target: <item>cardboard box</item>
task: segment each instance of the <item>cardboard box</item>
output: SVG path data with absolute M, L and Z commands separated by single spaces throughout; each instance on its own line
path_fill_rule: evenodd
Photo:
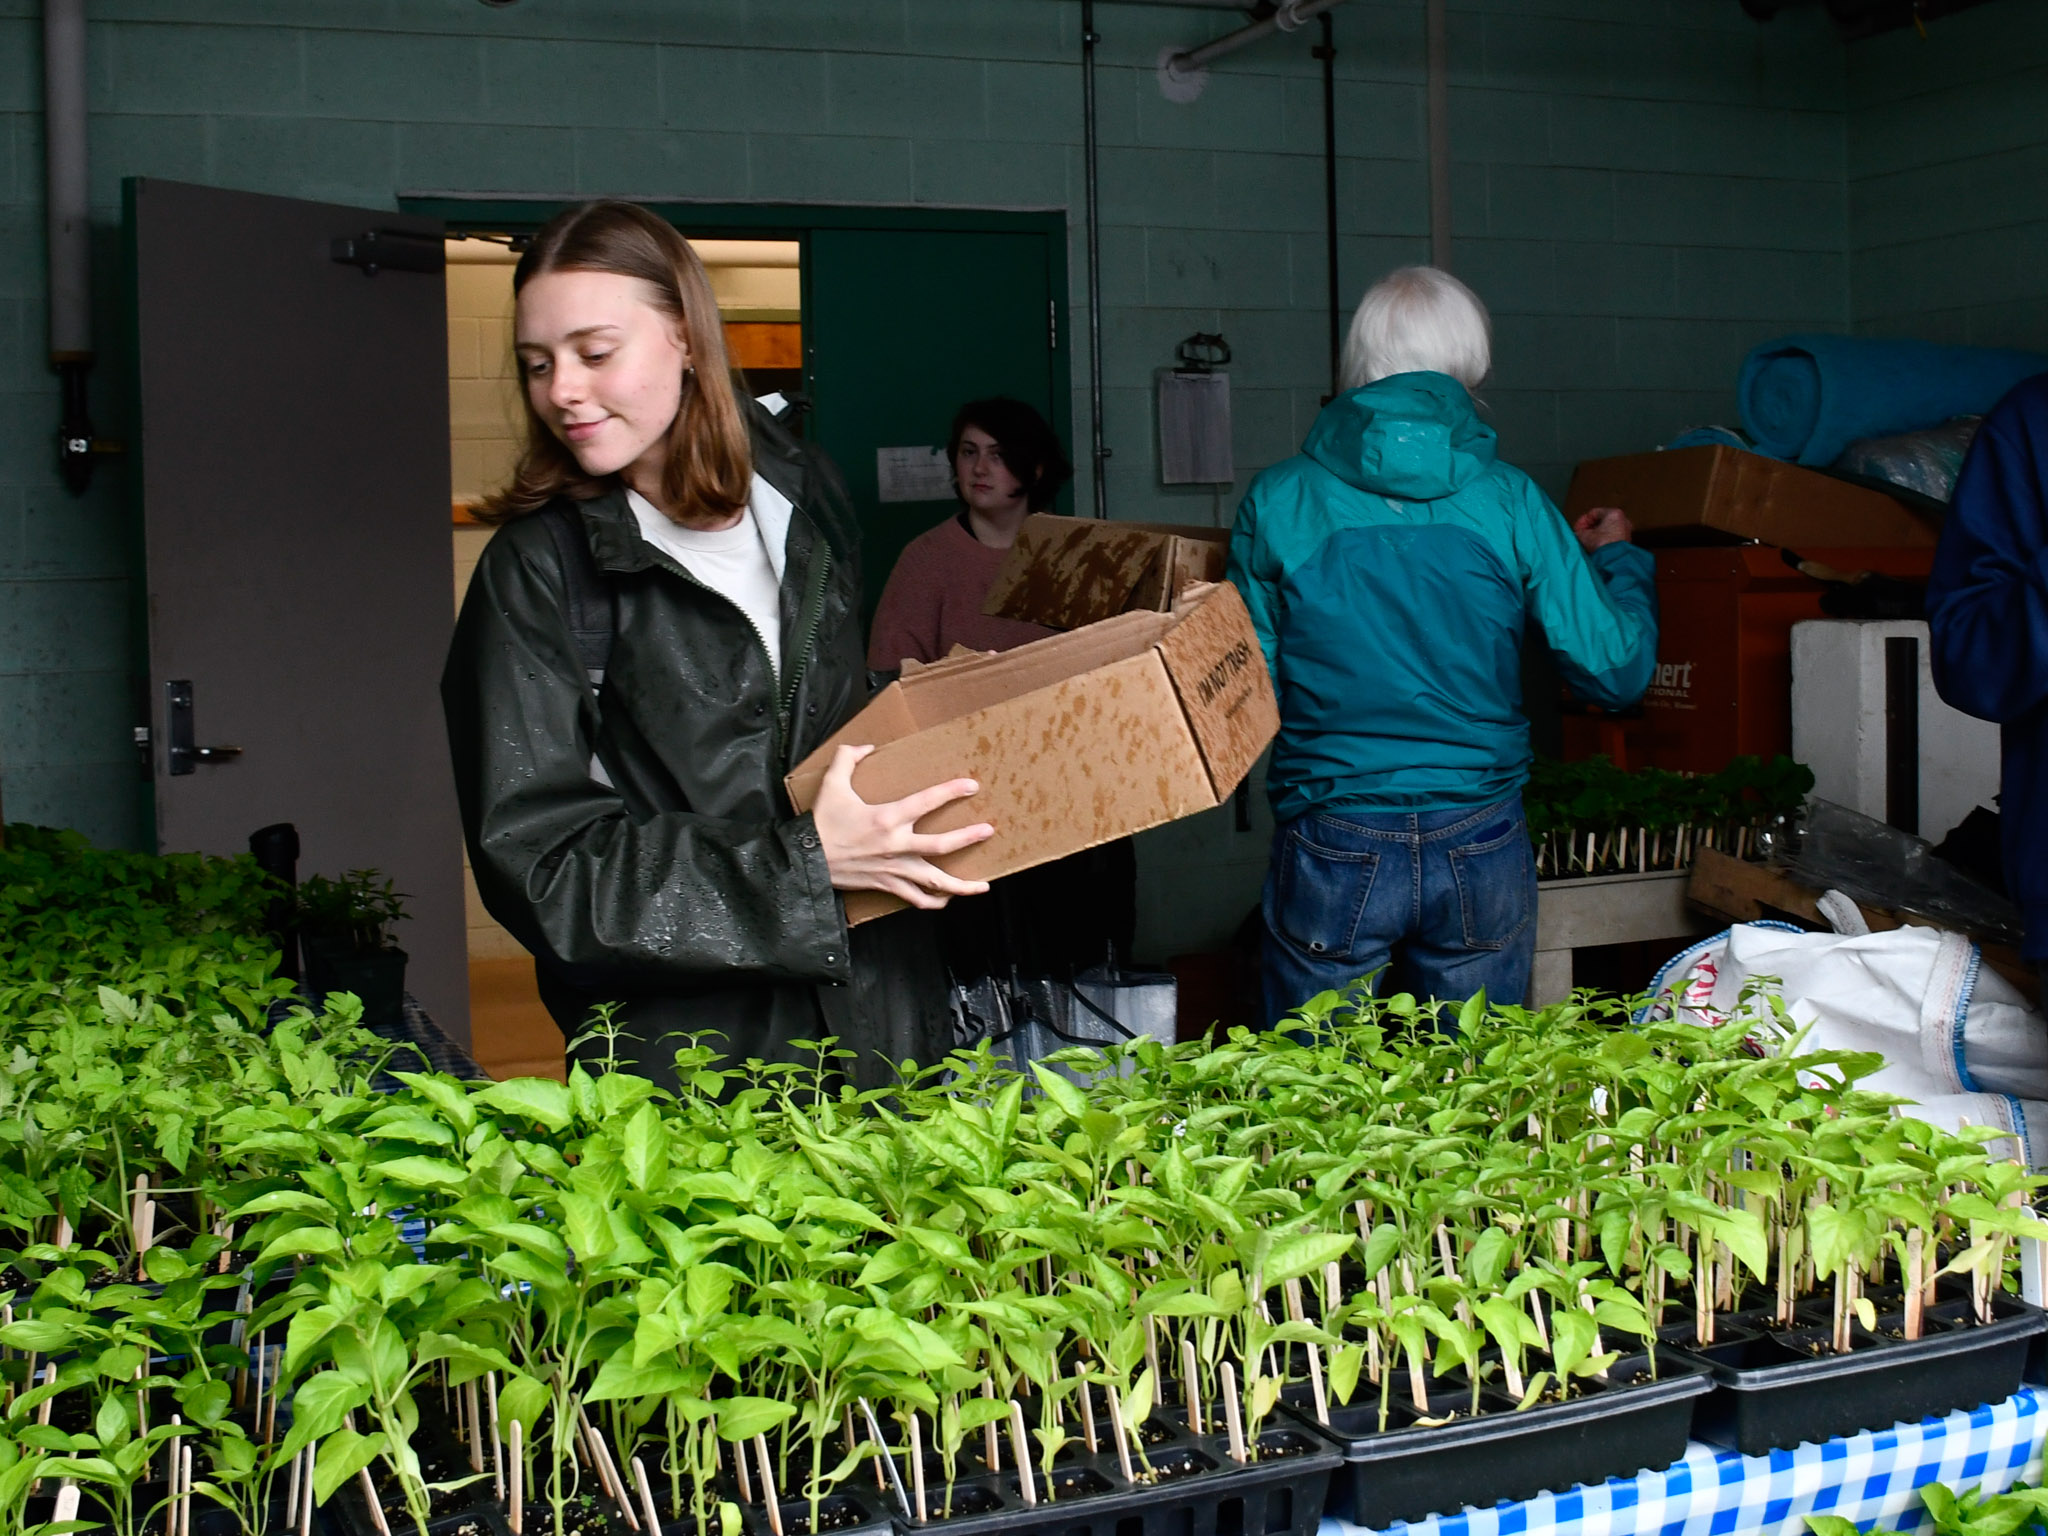
M 1076 629 L 1128 611 L 1167 611 L 1186 587 L 1224 579 L 1229 530 L 1034 514 L 1026 519 L 983 604 L 986 614 L 1038 623 L 1059 629 Z
M 787 775 L 786 788 L 799 813 L 811 809 L 833 752 L 842 744 L 878 746 L 854 771 L 854 786 L 869 803 L 887 802 L 957 776 L 974 777 L 981 791 L 929 815 L 917 829 L 930 834 L 986 820 L 996 828 L 993 838 L 938 861 L 960 878 L 993 880 L 1227 801 L 1279 728 L 1278 711 L 1264 658 L 1243 600 L 1224 582 L 1190 590 L 1170 613 L 1132 612 L 1002 653 L 970 653 L 909 670 Z M 847 894 L 848 921 L 858 924 L 904 905 L 879 891 Z
M 1805 552 L 1808 546 L 1933 547 L 1938 530 L 1889 495 L 1798 466 L 1722 444 L 1585 461 L 1576 468 L 1564 509 L 1569 519 L 1595 507 L 1616 506 L 1628 514 L 1646 544 L 1669 543 L 1716 533 L 1737 539 L 1756 540 Z

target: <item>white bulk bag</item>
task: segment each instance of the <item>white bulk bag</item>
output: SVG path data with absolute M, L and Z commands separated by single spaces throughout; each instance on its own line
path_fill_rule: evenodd
M 1886 1064 L 1864 1085 L 1915 1101 L 1925 1120 L 1953 1129 L 1962 1122 L 1999 1127 L 2015 1137 L 2022 1161 L 2035 1168 L 2048 1163 L 2048 1024 L 2005 979 L 1984 965 L 1976 946 L 1963 936 L 1922 926 L 1854 935 L 1807 932 L 1779 922 L 1743 923 L 1694 945 L 1669 962 L 1652 985 L 1657 1012 L 1714 1028 L 1744 1012 L 1744 990 L 1770 979 L 1795 1029 L 1810 1026 L 1803 1049 L 1877 1052 Z M 1753 1002 L 1747 1010 L 1763 1021 L 1770 1015 Z

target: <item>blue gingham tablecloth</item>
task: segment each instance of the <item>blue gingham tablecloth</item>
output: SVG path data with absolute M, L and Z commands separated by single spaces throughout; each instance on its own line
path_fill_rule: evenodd
M 1666 1469 L 1571 1490 L 1390 1527 L 1404 1536 L 1787 1536 L 1803 1536 L 1807 1513 L 1824 1513 L 1907 1533 L 1932 1526 L 1915 1490 L 1931 1483 L 2001 1492 L 2018 1482 L 2039 1483 L 2044 1429 L 2048 1422 L 2048 1389 L 2024 1388 L 2009 1400 L 1940 1418 L 1753 1457 L 1694 1442 L 1683 1460 Z M 1327 1517 L 1318 1536 L 1355 1536 L 1368 1528 Z

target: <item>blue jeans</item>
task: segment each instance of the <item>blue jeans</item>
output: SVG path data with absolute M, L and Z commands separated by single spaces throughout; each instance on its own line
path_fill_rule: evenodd
M 1412 813 L 1343 812 L 1305 815 L 1278 828 L 1264 891 L 1264 996 L 1269 1026 L 1323 990 L 1340 990 L 1378 972 L 1377 991 L 1385 992 L 1389 977 L 1424 1000 L 1463 1001 L 1483 988 L 1492 1003 L 1519 1005 L 1527 995 L 1535 947 L 1536 880 L 1530 840 L 1519 795 L 1485 808 Z

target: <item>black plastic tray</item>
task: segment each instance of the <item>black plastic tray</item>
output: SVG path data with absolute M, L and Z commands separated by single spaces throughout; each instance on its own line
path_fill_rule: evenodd
M 1014 1468 L 1003 1475 L 961 1479 L 954 1492 L 979 1506 L 979 1512 L 918 1522 L 890 1509 L 897 1530 L 917 1536 L 1316 1536 L 1332 1476 L 1342 1457 L 1319 1438 L 1288 1423 L 1269 1421 L 1259 1437 L 1262 1447 L 1288 1446 L 1296 1452 L 1238 1465 L 1229 1459 L 1226 1439 L 1217 1435 L 1191 1435 L 1177 1410 L 1160 1409 L 1149 1424 L 1169 1431 L 1145 1450 L 1154 1466 L 1170 1460 L 1193 1465 L 1199 1470 L 1154 1484 L 1125 1484 L 1115 1453 L 1091 1454 L 1080 1448 L 1056 1464 L 1056 1475 L 1086 1484 L 1091 1489 L 1026 1506 Z M 935 1511 L 944 1496 L 943 1486 L 927 1482 L 928 1506 Z
M 1331 1425 L 1322 1427 L 1299 1403 L 1283 1403 L 1287 1412 L 1343 1448 L 1343 1465 L 1333 1477 L 1326 1513 L 1372 1528 L 1518 1499 L 1670 1465 L 1685 1455 L 1696 1400 L 1712 1390 L 1710 1368 L 1673 1350 L 1658 1350 L 1656 1380 L 1644 1355 L 1625 1356 L 1610 1368 L 1610 1380 L 1569 1401 L 1517 1411 L 1507 1396 L 1485 1388 L 1482 1414 L 1435 1426 L 1416 1426 L 1412 1413 L 1399 1409 L 1400 1426 L 1379 1432 L 1377 1394 L 1331 1410 Z M 1439 1378 L 1431 1398 L 1462 1412 L 1469 1402 L 1469 1387 Z
M 1909 1343 L 1857 1331 L 1858 1346 L 1846 1354 L 1806 1355 L 1799 1346 L 1828 1339 L 1826 1325 L 1770 1333 L 1731 1318 L 1726 1337 L 1709 1346 L 1683 1345 L 1672 1351 L 1696 1358 L 1713 1372 L 1714 1390 L 1696 1410 L 1692 1433 L 1702 1441 L 1755 1455 L 1978 1406 L 2010 1397 L 2021 1385 L 2033 1339 L 2048 1327 L 2048 1313 L 2002 1293 L 1994 1297 L 1992 1323 L 1974 1323 L 1966 1301 L 1943 1302 L 1927 1310 L 1928 1323 L 1939 1329 Z

